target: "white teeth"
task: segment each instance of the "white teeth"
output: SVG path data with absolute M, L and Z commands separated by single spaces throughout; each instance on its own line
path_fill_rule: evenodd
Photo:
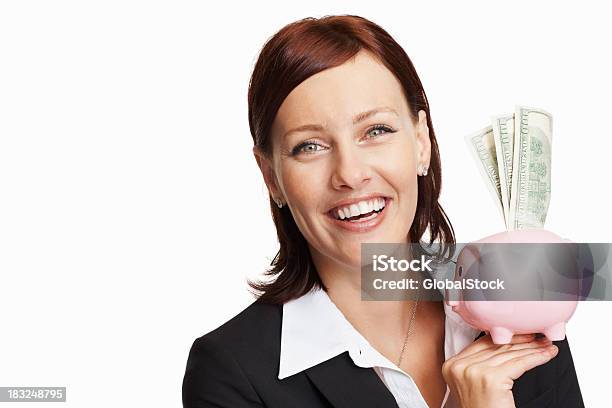
M 367 202 L 362 201 L 358 203 L 360 213 L 363 214 L 365 214 L 371 211 L 370 209 L 370 205 Z
M 369 213 L 373 211 L 378 211 L 385 207 L 385 202 L 384 198 L 380 198 L 373 199 L 352 204 L 351 205 L 335 209 L 335 214 L 336 218 L 340 219 L 344 219 L 360 215 Z

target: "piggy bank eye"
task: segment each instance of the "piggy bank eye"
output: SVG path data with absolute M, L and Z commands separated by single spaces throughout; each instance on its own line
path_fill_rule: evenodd
M 462 277 L 463 273 L 463 269 L 461 265 L 460 267 L 459 265 L 458 272 L 459 277 Z

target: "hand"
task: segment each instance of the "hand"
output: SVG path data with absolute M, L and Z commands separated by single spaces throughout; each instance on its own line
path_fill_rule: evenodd
M 558 348 L 547 338 L 536 339 L 534 334 L 515 335 L 509 344 L 499 345 L 494 344 L 489 333 L 487 333 L 460 352 L 446 361 L 442 367 L 442 373 L 451 393 L 458 402 L 461 408 L 516 408 L 512 392 L 513 382 L 525 372 L 550 360 L 557 354 Z

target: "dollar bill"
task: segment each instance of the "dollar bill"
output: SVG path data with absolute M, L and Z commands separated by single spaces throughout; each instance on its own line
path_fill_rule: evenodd
M 500 183 L 502 203 L 505 221 L 507 226 L 509 219 L 512 173 L 514 138 L 514 114 L 504 114 L 495 116 L 491 118 L 493 131 Z
M 488 126 L 472 134 L 466 136 L 465 140 L 469 150 L 476 163 L 480 173 L 483 178 L 488 189 L 491 194 L 496 205 L 505 221 L 502 199 L 502 195 L 499 174 L 493 129 L 493 126 Z
M 516 106 L 514 116 L 514 139 L 509 216 L 507 222 L 507 226 L 509 230 L 528 228 L 542 228 L 545 222 L 550 200 L 551 183 L 552 115 L 541 109 L 522 106 Z
M 465 139 L 487 187 L 503 217 L 507 229 L 542 228 L 545 222 L 550 200 L 550 183 L 552 132 L 552 115 L 542 109 L 516 105 L 514 113 L 499 115 L 491 117 L 491 125 L 465 137 Z

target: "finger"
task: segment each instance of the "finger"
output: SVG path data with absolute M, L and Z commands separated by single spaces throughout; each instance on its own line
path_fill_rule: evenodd
M 512 360 L 528 356 L 535 353 L 546 353 L 550 354 L 549 351 L 550 351 L 549 346 L 541 346 L 533 348 L 526 348 L 517 350 L 513 350 L 499 353 L 492 356 L 488 359 L 482 363 L 490 367 L 494 367 L 499 366 L 511 360 Z
M 478 357 L 481 358 L 483 354 L 487 354 L 485 351 L 497 345 L 494 344 L 489 334 L 483 336 L 472 343 L 457 355 L 458 358 L 468 358 L 478 353 L 482 353 Z M 511 339 L 510 344 L 518 344 L 532 342 L 535 338 L 535 334 L 522 334 L 518 335 L 514 335 Z
M 513 335 L 512 340 L 511 338 L 510 344 L 515 344 L 526 343 L 532 341 L 536 339 L 536 334 L 534 333 L 531 333 L 527 334 L 517 334 Z
M 522 343 L 518 343 L 513 345 L 513 349 L 519 349 L 527 347 L 536 347 L 540 345 L 547 346 L 548 346 L 552 344 L 552 342 L 549 338 L 545 337 L 540 337 L 542 338 L 535 338 L 530 342 Z
M 533 349 L 544 348 L 551 345 L 552 341 L 545 337 L 541 337 L 533 340 L 529 342 L 515 343 L 514 344 L 510 343 L 501 345 L 497 345 L 492 347 L 493 353 L 495 355 L 512 351 L 527 349 Z
M 558 349 L 555 345 L 552 352 L 536 352 L 509 360 L 498 367 L 503 367 L 505 374 L 509 376 L 514 381 L 527 371 L 535 367 L 546 363 L 552 359 L 558 353 Z
M 480 351 L 472 354 L 466 357 L 464 356 L 466 364 L 474 364 L 483 362 L 498 354 L 516 350 L 543 348 L 553 343 L 545 337 L 540 339 L 535 339 L 529 342 L 524 342 L 523 339 L 517 339 L 519 342 L 500 345 L 491 344 L 491 346 Z

